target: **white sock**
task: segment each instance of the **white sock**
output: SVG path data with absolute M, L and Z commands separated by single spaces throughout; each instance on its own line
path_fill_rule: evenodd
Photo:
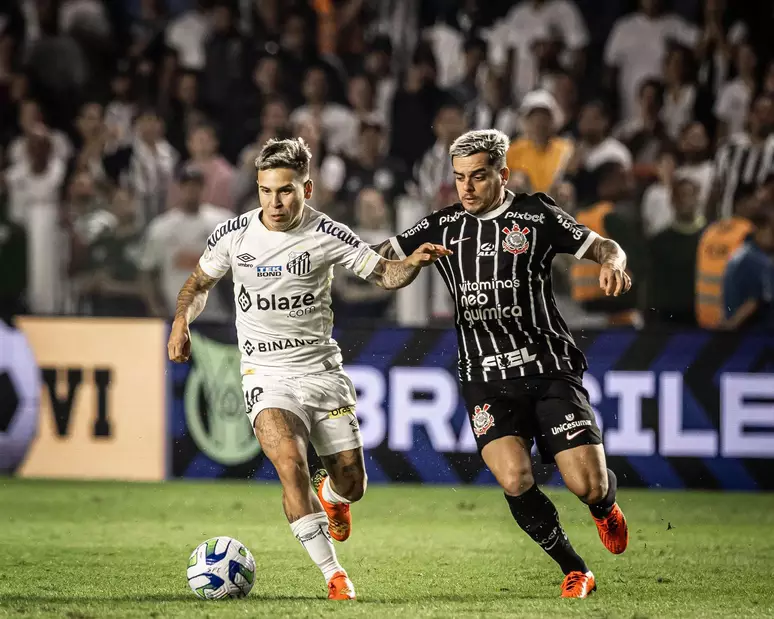
M 328 529 L 328 518 L 324 511 L 308 515 L 290 524 L 292 532 L 307 551 L 311 558 L 321 570 L 327 583 L 337 571 L 344 571 L 337 559 L 334 547 Z
M 331 504 L 349 504 L 352 502 L 347 499 L 341 496 L 334 491 L 332 487 L 330 478 L 328 475 L 323 482 L 322 495 L 325 500 L 326 501 Z

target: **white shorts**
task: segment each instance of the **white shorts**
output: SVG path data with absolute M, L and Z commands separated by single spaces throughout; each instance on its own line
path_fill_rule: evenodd
M 293 413 L 301 419 L 309 432 L 311 443 L 320 457 L 362 447 L 362 439 L 355 411 L 356 391 L 349 378 L 341 369 L 325 372 L 295 377 L 282 377 L 251 374 L 243 375 L 242 380 L 247 413 L 252 427 L 260 412 L 268 408 L 279 408 Z

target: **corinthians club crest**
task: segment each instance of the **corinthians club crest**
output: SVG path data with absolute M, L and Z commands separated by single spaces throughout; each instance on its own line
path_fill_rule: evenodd
M 515 255 L 526 252 L 529 247 L 529 242 L 526 236 L 529 232 L 529 230 L 526 226 L 521 230 L 517 224 L 512 230 L 507 227 L 503 228 L 502 232 L 506 235 L 502 245 L 504 250 Z
M 495 425 L 494 419 L 491 413 L 489 413 L 490 404 L 487 403 L 482 406 L 475 405 L 474 412 L 472 418 L 472 422 L 474 434 L 478 437 L 483 436 L 491 427 Z

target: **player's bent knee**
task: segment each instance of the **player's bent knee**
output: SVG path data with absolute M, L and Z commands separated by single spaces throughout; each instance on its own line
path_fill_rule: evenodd
M 585 503 L 592 505 L 600 502 L 607 496 L 608 490 L 608 483 L 606 475 L 586 474 L 575 478 L 571 483 L 567 484 L 569 490 Z
M 505 493 L 511 496 L 519 496 L 535 485 L 534 477 L 530 468 L 524 469 L 514 469 L 501 476 L 499 482 Z
M 337 493 L 344 498 L 353 503 L 362 499 L 365 493 L 367 485 L 367 477 L 364 472 L 353 476 L 351 475 L 339 480 L 334 480 L 334 485 Z

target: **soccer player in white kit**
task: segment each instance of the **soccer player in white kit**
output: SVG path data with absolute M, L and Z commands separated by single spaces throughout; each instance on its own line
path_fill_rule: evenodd
M 326 578 L 329 599 L 355 599 L 354 586 L 337 560 L 331 537 L 343 542 L 352 530 L 349 504 L 362 498 L 367 484 L 359 426 L 355 413 L 356 393 L 353 385 L 342 369 L 342 353 L 332 336 L 331 285 L 333 266 L 342 265 L 383 288 L 395 289 L 408 285 L 423 267 L 452 252 L 442 246 L 426 243 L 403 260 L 388 260 L 378 255 L 349 229 L 307 205 L 314 187 L 309 177 L 311 153 L 302 139 L 269 140 L 256 160 L 260 207 L 216 227 L 196 268 L 179 293 L 176 312 L 167 348 L 171 361 L 184 362 L 189 358 L 191 343 L 189 325 L 202 311 L 209 291 L 231 268 L 237 309 L 236 321 L 246 410 L 263 451 L 276 469 L 283 488 L 283 506 L 292 530 Z M 310 440 L 328 472 L 313 491 L 306 454 Z

